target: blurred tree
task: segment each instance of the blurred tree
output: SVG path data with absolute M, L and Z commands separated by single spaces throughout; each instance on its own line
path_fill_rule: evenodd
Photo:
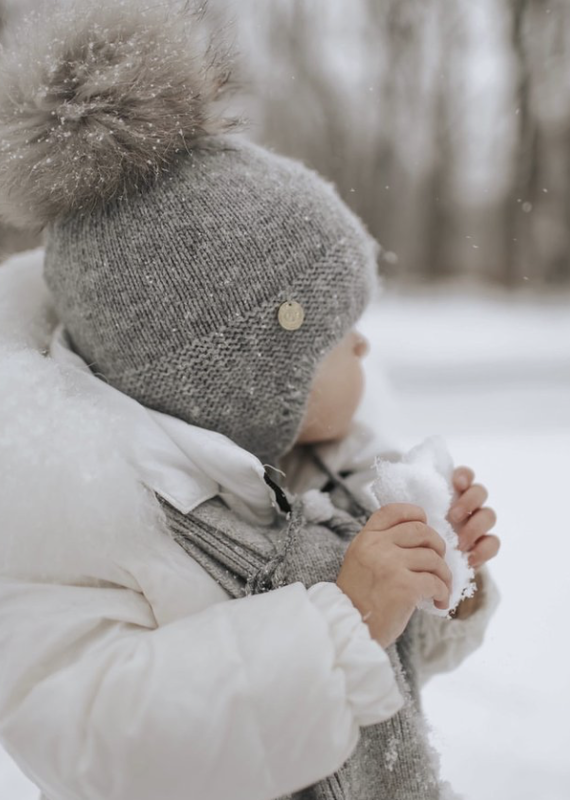
M 249 86 L 248 99 L 254 138 L 304 160 L 335 181 L 344 197 L 363 218 L 388 251 L 389 265 L 399 261 L 395 275 L 429 280 L 447 276 L 473 275 L 513 285 L 529 280 L 538 283 L 569 281 L 570 151 L 570 83 L 570 4 L 565 0 L 481 0 L 475 5 L 466 0 L 353 0 L 349 6 L 339 0 L 240 0 L 214 0 L 219 7 L 235 9 Z
M 568 79 L 570 71 L 570 8 L 567 0 L 557 0 L 547 3 L 542 0 L 520 0 L 520 44 L 517 49 L 520 54 L 520 89 L 526 111 L 525 124 L 521 123 L 519 168 L 526 195 L 522 197 L 523 210 L 530 218 L 521 225 L 526 231 L 526 275 L 536 276 L 537 268 L 548 282 L 557 282 L 570 279 L 570 91 Z M 515 262 L 524 263 L 522 253 Z

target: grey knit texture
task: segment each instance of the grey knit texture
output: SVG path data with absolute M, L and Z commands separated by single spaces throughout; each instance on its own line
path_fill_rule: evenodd
M 233 597 L 238 598 L 251 592 L 267 591 L 299 581 L 309 587 L 321 581 L 335 582 L 350 540 L 362 528 L 363 520 L 352 519 L 352 533 L 347 535 L 346 513 L 339 512 L 337 518 L 321 525 L 307 524 L 302 517 L 302 504 L 296 503 L 289 524 L 276 524 L 272 529 L 253 526 L 238 518 L 218 499 L 205 503 L 188 517 L 163 503 L 172 537 Z M 417 681 L 417 616 L 413 616 L 401 639 L 387 650 L 405 706 L 397 714 L 383 723 L 362 728 L 358 747 L 338 772 L 282 800 L 442 800 L 443 788 L 438 777 L 438 759 L 428 740 L 421 710 Z
M 190 152 L 185 160 L 144 193 L 125 198 L 97 211 L 58 222 L 49 227 L 44 275 L 74 347 L 100 377 L 144 405 L 199 426 L 220 432 L 272 464 L 293 445 L 299 431 L 315 372 L 326 353 L 340 341 L 361 315 L 373 290 L 377 244 L 329 184 L 305 166 L 234 137 L 211 137 L 208 145 Z M 299 330 L 286 330 L 278 323 L 278 309 L 284 301 L 296 301 L 304 308 L 305 320 Z

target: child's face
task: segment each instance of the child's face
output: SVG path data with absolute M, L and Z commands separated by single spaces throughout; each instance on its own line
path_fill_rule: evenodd
M 339 439 L 346 435 L 352 419 L 361 399 L 364 386 L 364 375 L 361 360 L 368 353 L 369 346 L 368 341 L 357 330 L 352 330 L 327 356 L 321 364 L 316 374 L 309 397 L 306 416 L 297 443 L 304 444 L 321 442 Z

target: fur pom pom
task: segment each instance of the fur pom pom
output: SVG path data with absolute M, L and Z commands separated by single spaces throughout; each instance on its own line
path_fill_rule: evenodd
M 5 43 L 0 61 L 0 215 L 16 226 L 34 228 L 78 212 L 84 212 L 150 185 L 183 155 L 197 146 L 209 135 L 223 133 L 236 125 L 237 120 L 225 118 L 214 106 L 230 82 L 230 57 L 226 47 L 213 46 L 210 17 L 201 6 L 153 0 L 105 0 L 89 3 L 76 1 L 48 14 L 35 13 L 13 32 L 12 42 Z

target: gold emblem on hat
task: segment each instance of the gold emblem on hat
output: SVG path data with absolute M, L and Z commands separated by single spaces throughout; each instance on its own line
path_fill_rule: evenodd
M 287 301 L 279 307 L 278 318 L 279 322 L 282 328 L 289 331 L 294 331 L 300 328 L 304 321 L 305 315 L 303 307 L 297 301 Z

